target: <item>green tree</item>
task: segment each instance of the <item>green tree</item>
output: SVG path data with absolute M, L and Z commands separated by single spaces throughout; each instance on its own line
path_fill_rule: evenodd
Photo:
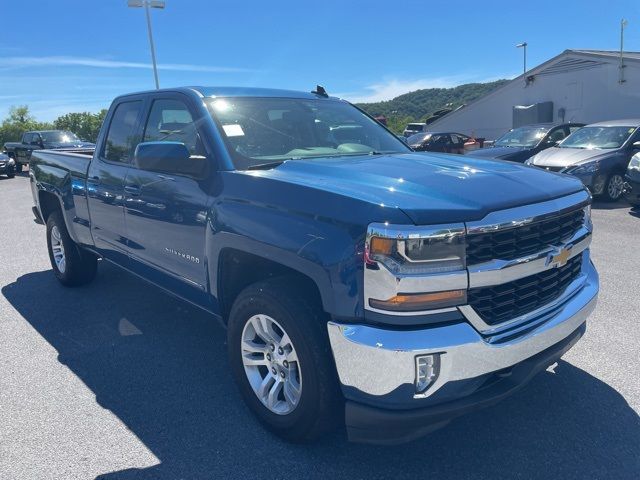
M 108 110 L 104 109 L 97 113 L 84 112 L 78 113 L 68 113 L 57 118 L 54 122 L 54 128 L 62 130 L 68 130 L 74 133 L 84 140 L 95 142 L 105 116 Z
M 30 130 L 43 130 L 52 128 L 51 123 L 39 122 L 30 114 L 28 105 L 11 106 L 8 117 L 4 119 L 0 125 L 0 146 L 7 142 L 13 142 L 20 141 L 23 133 Z

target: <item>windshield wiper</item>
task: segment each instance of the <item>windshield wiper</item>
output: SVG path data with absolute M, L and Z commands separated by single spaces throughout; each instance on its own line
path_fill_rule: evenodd
M 280 161 L 269 162 L 260 164 L 252 165 L 248 167 L 247 166 L 247 170 L 258 170 L 269 169 L 274 168 L 284 163 L 284 160 L 278 160 Z

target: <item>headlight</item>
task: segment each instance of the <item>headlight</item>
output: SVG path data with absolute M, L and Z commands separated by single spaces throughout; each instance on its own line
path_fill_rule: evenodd
M 594 161 L 586 163 L 577 166 L 566 169 L 564 173 L 572 174 L 576 175 L 585 174 L 591 174 L 597 172 L 599 168 L 599 161 Z
M 401 288 L 395 289 L 394 284 L 401 279 L 432 278 L 440 286 L 438 279 L 451 274 L 462 276 L 466 266 L 465 229 L 463 224 L 422 227 L 408 227 L 381 225 L 376 224 L 376 228 L 370 228 L 366 241 L 364 258 L 366 267 L 371 274 L 383 269 L 388 271 L 389 289 L 385 289 L 369 297 L 369 306 L 375 309 L 399 312 L 414 312 L 447 307 L 466 303 L 466 289 L 448 290 L 444 288 L 440 290 L 436 288 L 408 293 Z
M 8 162 L 8 164 L 12 166 L 13 164 L 14 166 L 15 162 L 13 158 L 9 157 Z
M 367 264 L 375 265 L 379 262 L 394 274 L 433 274 L 465 269 L 466 250 L 464 240 L 464 225 L 448 226 L 426 227 L 419 230 L 400 230 L 392 228 L 372 232 L 368 239 L 365 252 Z
M 632 158 L 628 166 L 629 171 L 630 170 L 635 170 L 640 171 L 640 154 L 635 154 Z

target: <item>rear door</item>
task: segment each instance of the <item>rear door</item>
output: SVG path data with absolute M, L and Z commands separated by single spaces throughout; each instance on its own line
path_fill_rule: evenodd
M 131 267 L 134 271 L 189 300 L 199 304 L 206 304 L 206 286 L 205 235 L 210 197 L 207 192 L 207 174 L 202 178 L 169 171 L 157 172 L 141 170 L 134 162 L 125 181 L 125 215 Z M 182 142 L 188 148 L 193 162 L 212 162 L 205 149 L 195 120 L 197 116 L 194 107 L 186 96 L 176 93 L 162 93 L 151 97 L 145 117 L 142 141 L 147 142 Z
M 22 145 L 16 147 L 16 161 L 21 164 L 28 164 L 30 157 L 31 150 L 36 147 L 33 145 L 38 145 L 37 138 L 39 135 L 35 133 L 28 133 L 23 136 L 23 140 Z
M 100 142 L 89 168 L 87 180 L 87 193 L 92 235 L 96 249 L 105 257 L 123 265 L 128 263 L 128 254 L 126 242 L 126 231 L 124 219 L 124 182 L 135 147 L 139 141 L 141 118 L 145 101 L 143 97 L 128 97 L 115 106 L 105 120 L 105 125 L 110 125 Z

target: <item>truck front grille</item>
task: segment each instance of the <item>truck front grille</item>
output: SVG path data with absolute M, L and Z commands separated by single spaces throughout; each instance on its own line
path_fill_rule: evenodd
M 551 245 L 559 245 L 563 243 L 578 231 L 584 222 L 584 213 L 581 208 L 564 214 L 548 218 L 523 226 L 484 233 L 468 234 L 467 239 L 467 265 L 473 265 L 496 259 L 508 260 L 519 258 L 539 252 Z
M 468 293 L 468 302 L 485 322 L 490 325 L 496 325 L 508 320 L 513 319 L 537 309 L 551 302 L 560 296 L 572 281 L 579 276 L 582 264 L 582 255 L 578 254 L 561 267 L 552 269 L 511 282 L 494 286 L 470 289 Z

